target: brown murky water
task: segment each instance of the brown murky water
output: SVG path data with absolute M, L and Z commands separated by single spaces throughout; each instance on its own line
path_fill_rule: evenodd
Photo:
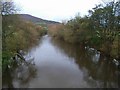
M 28 66 L 27 66 L 24 64 L 17 68 L 13 74 L 12 72 L 12 79 L 10 83 L 11 83 L 12 87 L 19 88 L 82 88 L 101 87 L 109 88 L 114 87 L 118 87 L 118 73 L 119 73 L 118 69 L 115 65 L 114 63 L 113 63 L 105 57 L 101 55 L 100 54 L 100 53 L 95 50 L 91 48 L 90 49 L 86 47 L 86 48 L 81 47 L 81 46 L 69 44 L 62 41 L 53 40 L 47 35 L 42 38 L 39 45 L 31 49 L 27 56 L 35 57 L 34 58 L 34 60 L 31 60 L 30 63 L 33 63 Z M 7 86 L 8 85 L 4 86 L 7 87 Z

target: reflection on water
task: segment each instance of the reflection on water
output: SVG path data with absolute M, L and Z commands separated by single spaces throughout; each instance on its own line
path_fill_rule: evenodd
M 112 63 L 110 59 L 102 55 L 99 54 L 101 53 L 97 51 L 92 48 L 84 48 L 81 46 L 75 45 L 71 45 L 71 44 L 56 40 L 52 41 L 56 47 L 60 50 L 62 49 L 64 53 L 68 54 L 69 57 L 73 57 L 75 60 L 77 65 L 79 65 L 79 68 L 80 70 L 84 68 L 87 70 L 87 75 L 85 75 L 85 79 L 89 84 L 89 82 L 93 84 L 94 82 L 95 87 L 103 87 L 107 88 L 112 87 L 118 87 L 118 68 Z
M 27 83 L 29 83 L 30 80 L 36 76 L 37 68 L 36 70 L 35 64 L 31 63 L 33 62 L 33 59 L 30 59 L 25 62 L 23 61 L 18 63 L 20 64 L 16 65 L 16 67 L 14 67 L 14 70 L 7 70 L 7 73 L 2 76 L 3 83 L 1 84 L 3 84 L 3 88 L 9 88 L 7 87 L 11 88 L 15 88 L 26 87 Z
M 28 55 L 34 57 L 34 61 L 35 65 L 30 65 L 29 67 L 25 65 L 20 65 L 22 66 L 18 67 L 14 73 L 13 78 L 11 81 L 13 87 L 22 88 L 24 87 L 29 88 L 75 88 L 79 88 L 100 87 L 118 87 L 118 72 L 117 68 L 113 65 L 111 61 L 110 61 L 105 57 L 99 54 L 101 53 L 95 50 L 91 48 L 91 49 L 86 47 L 85 49 L 84 47 L 77 45 L 75 45 L 63 42 L 64 41 L 53 40 L 48 36 L 47 35 L 43 37 L 40 43 L 37 47 L 32 48 Z

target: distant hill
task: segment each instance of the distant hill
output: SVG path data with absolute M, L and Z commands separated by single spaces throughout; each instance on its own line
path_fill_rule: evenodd
M 59 22 L 58 22 L 47 20 L 42 19 L 31 15 L 25 14 L 19 14 L 20 16 L 23 20 L 27 20 L 37 24 L 41 23 L 48 24 L 59 24 Z

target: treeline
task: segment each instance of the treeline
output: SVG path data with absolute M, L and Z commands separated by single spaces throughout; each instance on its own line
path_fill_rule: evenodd
M 91 10 L 89 10 L 89 15 L 82 17 L 79 15 L 78 15 L 74 18 L 68 21 L 58 25 L 51 25 L 49 30 L 49 34 L 56 38 L 58 38 L 67 42 L 71 43 L 80 44 L 80 45 L 92 47 L 102 52 L 108 56 L 111 57 L 115 58 L 119 60 L 120 60 L 120 1 L 115 2 L 113 1 L 111 2 L 109 2 L 103 5 L 103 4 L 98 5 L 94 8 Z
M 19 53 L 20 49 L 21 50 L 25 51 L 29 49 L 31 46 L 35 45 L 42 35 L 43 36 L 47 32 L 45 28 L 45 27 L 38 25 L 35 24 L 31 22 L 22 20 L 19 16 L 19 14 L 16 14 L 16 10 L 14 6 L 14 3 L 12 2 L 7 2 L 1 1 L 2 5 L 1 16 L 2 14 L 2 70 L 3 74 L 9 70 L 10 69 L 12 69 L 16 61 L 15 58 L 16 53 L 20 54 Z

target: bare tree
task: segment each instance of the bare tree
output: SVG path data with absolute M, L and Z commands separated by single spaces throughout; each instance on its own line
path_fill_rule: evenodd
M 5 15 L 14 14 L 18 11 L 13 1 L 11 0 L 7 1 L 9 0 L 1 0 L 0 3 L 0 9 L 1 15 Z

